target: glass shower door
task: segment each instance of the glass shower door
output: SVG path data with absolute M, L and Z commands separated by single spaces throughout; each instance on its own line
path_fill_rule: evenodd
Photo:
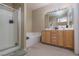
M 15 38 L 14 33 L 15 33 L 14 30 L 14 25 L 15 23 L 13 17 L 13 12 L 6 9 L 5 9 L 5 6 L 3 6 L 4 8 L 1 8 L 2 6 L 0 6 L 0 47 L 0 51 L 6 49 L 10 48 L 11 47 L 15 46 L 15 42 L 16 44 L 15 40 L 14 36 Z M 17 30 L 16 29 L 16 31 L 17 31 Z

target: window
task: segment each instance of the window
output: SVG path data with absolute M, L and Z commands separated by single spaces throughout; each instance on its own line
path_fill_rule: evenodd
M 58 18 L 58 22 L 67 22 L 67 17 L 62 17 L 64 18 Z

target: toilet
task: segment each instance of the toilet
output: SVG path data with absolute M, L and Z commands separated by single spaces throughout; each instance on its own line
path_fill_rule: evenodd
M 32 46 L 40 42 L 41 33 L 39 32 L 27 32 L 26 35 L 26 46 L 27 48 Z

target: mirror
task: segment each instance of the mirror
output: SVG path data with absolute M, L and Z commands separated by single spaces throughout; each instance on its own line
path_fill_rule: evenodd
M 45 27 L 47 28 L 51 27 L 55 27 L 62 26 L 68 28 L 72 28 L 73 26 L 73 17 L 72 19 L 73 15 L 73 9 L 71 8 L 63 8 L 65 9 L 54 10 L 56 11 L 48 12 L 45 16 Z

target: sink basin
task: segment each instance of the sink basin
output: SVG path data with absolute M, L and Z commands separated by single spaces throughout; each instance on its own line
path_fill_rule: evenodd
M 73 30 L 73 28 L 65 28 L 65 30 Z

